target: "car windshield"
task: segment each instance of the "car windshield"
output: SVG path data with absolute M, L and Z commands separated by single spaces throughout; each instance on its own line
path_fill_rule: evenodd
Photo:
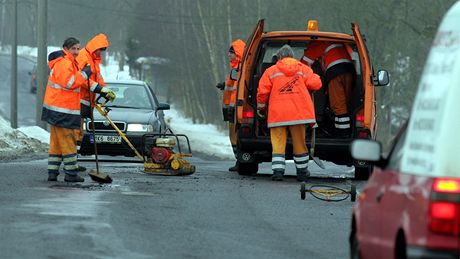
M 139 109 L 152 109 L 152 106 L 146 87 L 142 85 L 126 84 L 106 84 L 110 89 L 116 93 L 116 99 L 112 102 L 107 104 L 106 106 L 109 107 L 132 108 Z

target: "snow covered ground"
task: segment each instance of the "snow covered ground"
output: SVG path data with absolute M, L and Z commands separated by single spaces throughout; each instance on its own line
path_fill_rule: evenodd
M 234 159 L 232 150 L 226 130 L 220 132 L 215 125 L 209 124 L 194 124 L 191 119 L 184 117 L 171 103 L 171 110 L 165 111 L 165 115 L 171 129 L 174 133 L 187 135 L 190 139 L 192 151 L 223 159 Z M 0 161 L 18 158 L 26 154 L 30 154 L 47 152 L 49 141 L 49 133 L 46 131 L 36 126 L 30 127 L 23 127 L 15 130 L 10 127 L 10 123 L 0 116 Z M 109 79 L 129 79 L 129 69 L 126 65 L 123 71 L 119 71 L 118 61 L 112 56 L 108 56 L 101 67 L 101 72 L 104 78 Z M 22 46 L 18 47 L 18 55 L 36 58 L 38 49 Z M 48 53 L 60 49 L 57 47 L 48 47 Z M 2 53 L 8 54 L 7 51 Z

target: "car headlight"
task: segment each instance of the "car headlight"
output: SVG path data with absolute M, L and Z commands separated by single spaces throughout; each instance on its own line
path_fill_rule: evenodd
M 153 129 L 152 125 L 138 124 L 128 124 L 127 131 L 130 132 L 152 132 L 153 130 Z

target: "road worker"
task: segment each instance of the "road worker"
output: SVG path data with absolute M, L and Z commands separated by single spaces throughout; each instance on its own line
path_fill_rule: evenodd
M 257 114 L 259 118 L 265 119 L 266 115 L 267 100 L 268 102 L 268 112 L 267 125 L 270 130 L 272 149 L 272 169 L 273 171 L 272 180 L 277 181 L 281 181 L 285 172 L 285 153 L 288 131 L 288 129 L 292 139 L 295 167 L 296 165 L 297 181 L 305 181 L 310 175 L 308 169 L 309 154 L 306 144 L 306 125 L 308 124 L 312 126 L 316 124 L 314 108 L 310 94 L 310 91 L 316 91 L 322 86 L 320 77 L 316 74 L 308 67 L 293 57 L 294 55 L 292 48 L 288 45 L 284 45 L 277 52 L 277 63 L 266 70 L 261 77 L 257 91 Z
M 351 96 L 354 76 L 356 73 L 351 56 L 351 52 L 344 43 L 336 43 L 317 41 L 313 41 L 308 46 L 304 52 L 304 55 L 301 61 L 311 67 L 315 60 L 319 61 L 327 82 L 330 107 L 334 114 L 335 135 L 338 137 L 349 137 L 351 130 L 351 120 L 348 108 Z
M 229 121 L 229 136 L 235 158 L 237 154 L 237 144 L 236 129 L 234 121 L 235 106 L 236 100 L 237 84 L 237 80 L 231 80 L 231 72 L 227 78 L 226 82 L 217 84 L 216 87 L 224 91 L 223 98 L 223 109 L 224 121 Z M 240 39 L 236 39 L 238 40 L 233 41 L 230 48 L 228 52 L 228 57 L 230 61 L 230 65 L 231 69 L 238 69 L 240 63 L 242 59 L 245 48 L 245 43 Z M 229 171 L 238 171 L 238 161 L 236 161 L 235 165 L 229 168 Z
M 101 33 L 94 37 L 86 44 L 85 48 L 81 50 L 76 59 L 79 69 L 82 69 L 88 66 L 92 72 L 89 78 L 90 82 L 89 88 L 85 85 L 80 92 L 81 112 L 82 118 L 89 118 L 90 116 L 90 109 L 94 108 L 95 100 L 95 94 L 92 94 L 92 100 L 90 100 L 90 95 L 89 91 L 96 93 L 99 92 L 104 95 L 112 102 L 116 97 L 115 93 L 104 85 L 105 83 L 100 71 L 100 65 L 102 61 L 101 53 L 109 47 L 109 41 L 107 36 Z M 81 142 L 83 136 L 82 127 L 80 129 L 79 138 Z M 83 123 L 83 119 L 82 119 L 81 123 Z
M 80 171 L 85 171 L 85 168 L 77 165 L 76 131 L 80 128 L 80 92 L 82 87 L 87 84 L 87 80 L 91 73 L 91 69 L 87 68 L 80 71 L 77 66 L 75 59 L 79 51 L 80 44 L 77 39 L 70 37 L 64 41 L 62 50 L 53 52 L 48 56 L 48 64 L 51 71 L 49 77 L 45 92 L 42 114 L 42 119 L 50 124 L 50 139 L 48 165 L 48 181 L 57 181 L 60 165 L 64 161 L 65 179 L 66 182 L 82 182 L 85 180 L 77 174 Z

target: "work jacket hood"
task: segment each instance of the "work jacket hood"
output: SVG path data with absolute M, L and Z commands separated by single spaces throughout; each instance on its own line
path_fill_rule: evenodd
M 232 68 L 237 68 L 243 56 L 246 44 L 240 39 L 236 39 L 238 40 L 233 41 L 231 45 L 231 46 L 235 52 L 236 56 L 236 59 L 232 61 L 231 60 L 231 64 Z
M 74 58 L 72 54 L 65 50 L 58 50 L 60 51 L 55 51 L 49 54 L 48 57 L 48 65 L 50 69 L 53 69 L 54 65 L 66 56 L 67 56 L 68 60 L 69 58 L 73 63 L 74 59 Z
M 291 76 L 295 74 L 297 72 L 301 70 L 301 66 L 302 66 L 301 62 L 293 58 L 283 58 L 283 59 L 278 61 L 276 64 L 277 68 L 283 73 L 287 76 Z
M 97 49 L 105 48 L 109 47 L 109 42 L 108 37 L 104 34 L 100 33 L 94 37 L 86 44 L 85 48 L 92 56 Z

